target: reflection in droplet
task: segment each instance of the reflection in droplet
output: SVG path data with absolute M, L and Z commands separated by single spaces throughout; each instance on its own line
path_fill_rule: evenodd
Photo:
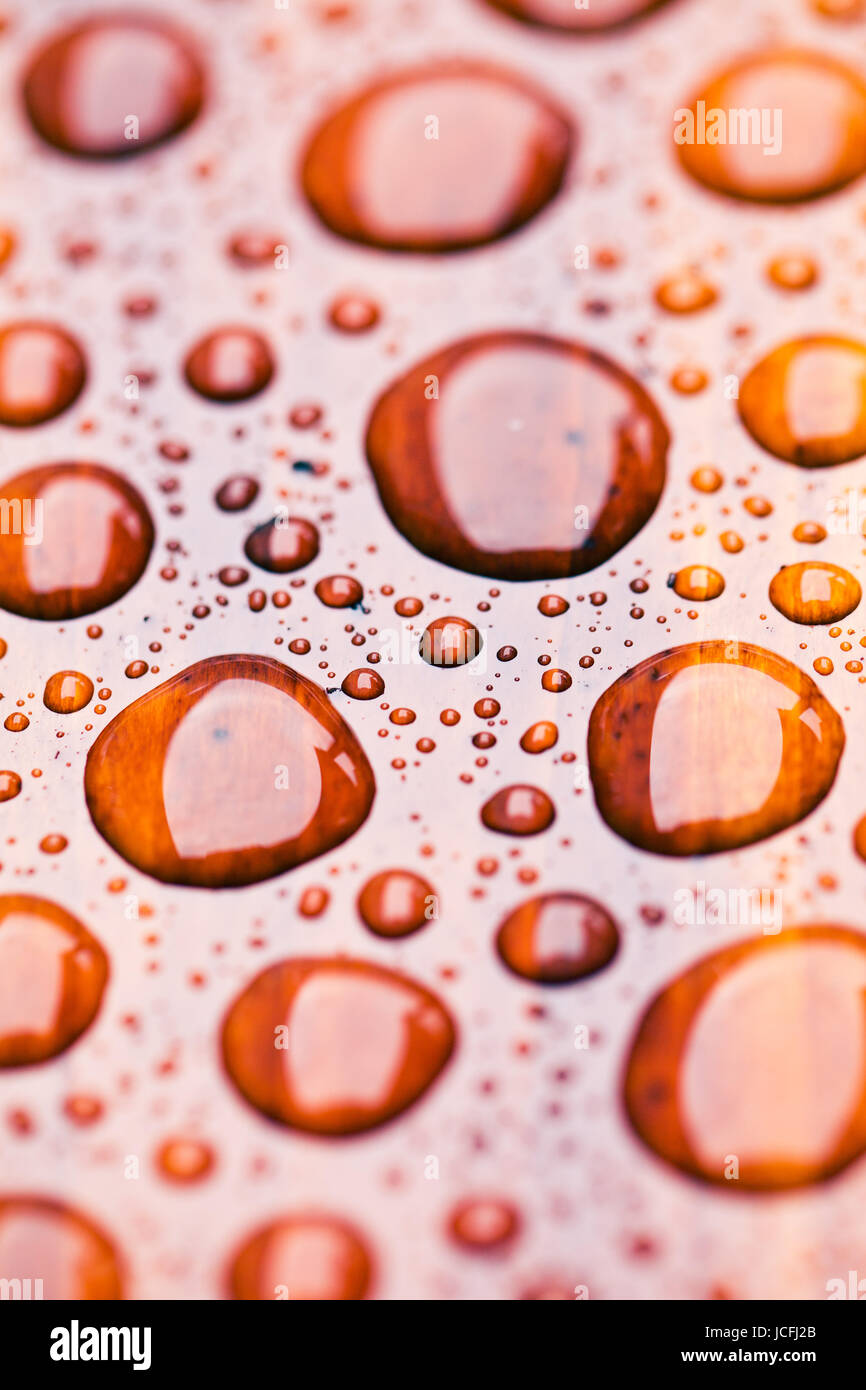
M 725 948 L 706 957 L 666 986 L 647 1007 L 632 1045 L 625 1076 L 625 1105 L 637 1133 L 657 1155 L 689 1174 L 730 1189 L 781 1189 L 825 1180 L 847 1166 L 866 1149 L 866 1036 L 863 1024 L 863 999 L 866 988 L 866 937 L 860 932 L 837 926 L 814 926 L 760 936 Z M 736 1181 L 729 1181 L 732 1155 L 737 1161 Z
M 53 674 L 46 683 L 43 700 L 46 707 L 56 713 L 72 713 L 83 709 L 93 697 L 94 686 L 90 678 L 80 672 L 67 670 Z
M 708 601 L 719 597 L 724 590 L 725 584 L 723 576 L 712 567 L 701 565 L 691 565 L 679 570 L 668 582 L 678 596 L 689 601 Z
M 99 832 L 130 864 L 165 882 L 212 887 L 234 886 L 263 880 L 326 852 L 355 832 L 368 815 L 375 791 L 373 772 L 356 738 L 318 686 L 272 658 L 242 655 L 213 657 L 197 663 L 136 700 L 105 728 L 88 753 L 84 785 L 89 811 Z
M 457 1205 L 450 1214 L 448 1225 L 452 1236 L 459 1245 L 474 1252 L 486 1252 L 500 1249 L 518 1234 L 521 1225 L 519 1213 L 512 1203 L 493 1197 L 474 1197 L 465 1200 Z
M 190 386 L 207 399 L 222 403 L 233 403 L 246 400 L 257 395 L 269 384 L 274 372 L 274 363 L 269 344 L 260 334 L 249 328 L 231 326 L 217 329 L 203 337 L 188 353 L 184 366 L 185 376 Z
M 279 514 L 250 533 L 244 546 L 244 554 L 254 564 L 272 573 L 285 573 L 292 572 L 307 565 L 317 556 L 319 549 L 319 532 L 313 523 L 301 518 Z
M 481 634 L 475 625 L 463 618 L 450 616 L 435 619 L 428 624 L 420 640 L 419 651 L 423 660 L 431 666 L 449 668 L 469 663 L 480 653 L 482 646 Z
M 35 1195 L 0 1195 L 0 1280 L 30 1281 L 31 1297 L 54 1301 L 115 1301 L 123 1298 L 122 1275 L 117 1251 L 106 1235 L 82 1213 L 58 1201 Z
M 84 355 L 79 343 L 63 329 L 51 323 L 32 321 L 21 321 L 5 325 L 0 331 L 0 424 L 12 427 L 30 427 L 44 423 L 66 410 L 79 396 L 85 383 L 87 371 Z
M 669 434 L 655 404 L 636 380 L 598 352 L 564 340 L 515 331 L 486 334 L 462 340 L 425 359 L 387 389 L 375 405 L 367 430 L 367 453 L 385 510 L 401 534 L 423 553 L 463 571 L 511 580 L 548 579 L 586 572 L 608 559 L 639 531 L 653 513 L 664 485 Z
M 489 798 L 481 809 L 481 820 L 487 828 L 506 834 L 518 836 L 533 835 L 543 832 L 553 823 L 556 813 L 554 803 L 544 790 L 528 785 L 516 784 L 502 789 Z
M 592 974 L 609 964 L 619 948 L 619 932 L 608 912 L 593 900 L 577 893 L 557 892 L 532 898 L 510 913 L 501 924 L 496 935 L 496 950 L 507 967 L 522 978 L 545 984 L 568 983 Z
M 391 869 L 379 872 L 367 881 L 359 894 L 357 904 L 360 916 L 370 931 L 379 936 L 393 938 L 406 936 L 425 926 L 434 914 L 437 900 L 431 885 L 419 875 L 406 870 Z
M 856 608 L 862 597 L 861 586 L 854 576 L 840 567 L 824 561 L 812 561 L 783 566 L 772 579 L 769 588 L 769 596 L 774 607 L 791 621 L 804 624 L 826 624 L 843 619 Z
M 668 0 L 592 0 L 579 4 L 574 0 L 487 0 L 488 4 L 526 23 L 556 30 L 579 32 L 591 32 L 606 31 L 626 24 L 664 5 Z
M 740 385 L 739 410 L 743 424 L 757 443 L 779 458 L 803 467 L 821 467 L 851 461 L 866 453 L 866 346 L 852 339 L 827 335 L 814 335 L 792 340 L 774 349 L 753 367 Z
M 824 798 L 834 780 L 845 739 L 842 721 L 809 677 L 787 660 L 761 648 L 739 642 L 711 641 L 678 647 L 649 658 L 622 676 L 598 699 L 590 719 L 588 742 L 589 769 L 599 811 L 611 829 L 633 844 L 656 853 L 678 855 L 713 853 L 753 843 L 798 822 Z
M 368 1291 L 372 1275 L 372 1261 L 368 1247 L 359 1232 L 345 1222 L 329 1215 L 311 1213 L 284 1217 L 268 1224 L 247 1238 L 232 1260 L 228 1277 L 232 1299 L 266 1301 L 279 1299 L 309 1301 L 362 1300 Z
M 223 1056 L 228 1074 L 243 1096 L 259 1111 L 290 1127 L 319 1134 L 350 1135 L 375 1127 L 401 1113 L 427 1090 L 446 1064 L 454 1048 L 455 1030 L 451 1017 L 437 997 L 415 981 L 372 963 L 340 957 L 290 959 L 271 966 L 250 983 L 231 1005 L 223 1027 Z

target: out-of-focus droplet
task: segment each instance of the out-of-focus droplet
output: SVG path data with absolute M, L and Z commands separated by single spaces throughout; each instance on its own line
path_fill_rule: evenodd
M 62 328 L 50 323 L 26 320 L 7 324 L 0 331 L 0 424 L 11 427 L 33 427 L 52 419 L 68 408 L 79 396 L 85 384 L 87 369 L 84 354 L 78 342 Z
M 691 475 L 690 480 L 692 486 L 698 491 L 709 494 L 718 491 L 721 487 L 724 480 L 722 474 L 715 468 L 709 465 L 704 465 L 695 470 Z
M 606 31 L 624 25 L 666 4 L 668 0 L 595 0 L 579 5 L 573 0 L 487 0 L 488 4 L 525 23 L 551 29 L 578 33 Z
M 239 326 L 228 326 L 212 331 L 195 344 L 186 357 L 184 371 L 189 385 L 199 394 L 210 400 L 221 403 L 233 403 L 247 400 L 259 394 L 270 382 L 274 372 L 274 363 L 270 347 L 262 335 L 251 329 Z
M 431 909 L 436 907 L 436 896 L 430 883 L 420 876 L 409 871 L 392 869 L 379 872 L 366 882 L 358 897 L 357 904 L 360 916 L 370 931 L 379 936 L 393 938 L 406 936 L 424 927 L 431 918 Z
M 456 1033 L 450 1014 L 436 996 L 412 979 L 368 962 L 340 957 L 290 959 L 271 966 L 250 983 L 231 1005 L 223 1027 L 223 1056 L 228 1074 L 246 1100 L 264 1114 L 289 1127 L 318 1134 L 351 1135 L 377 1127 L 404 1111 L 427 1090 L 451 1057 Z
M 838 336 L 814 335 L 788 341 L 770 352 L 752 368 L 739 387 L 739 411 L 742 422 L 756 442 L 775 456 L 803 467 L 820 467 L 852 461 L 866 452 L 866 346 L 855 340 Z
M 314 524 L 301 518 L 281 514 L 258 527 L 250 533 L 244 546 L 244 553 L 253 564 L 272 573 L 289 573 L 305 566 L 315 559 L 319 551 L 319 532 Z
M 518 1211 L 512 1203 L 493 1197 L 472 1197 L 458 1204 L 451 1212 L 448 1223 L 450 1232 L 455 1241 L 464 1249 L 478 1253 L 499 1250 L 515 1238 L 520 1229 L 521 1223 Z
M 484 803 L 481 812 L 481 820 L 488 829 L 514 836 L 536 835 L 544 831 L 553 823 L 556 813 L 554 804 L 546 792 L 530 785 L 516 784 L 499 790 Z
M 200 1140 L 192 1138 L 175 1137 L 167 1140 L 160 1147 L 156 1156 L 156 1165 L 162 1175 L 173 1182 L 182 1183 L 194 1183 L 208 1176 L 213 1169 L 215 1161 L 214 1150 L 210 1145 Z
M 717 292 L 714 286 L 703 277 L 693 270 L 686 270 L 659 283 L 653 296 L 659 307 L 672 314 L 692 314 L 710 306 L 717 300 Z
M 60 671 L 51 676 L 46 683 L 43 700 L 46 707 L 56 713 L 72 713 L 83 709 L 93 697 L 94 686 L 89 677 L 78 671 Z
M 116 1247 L 99 1228 L 79 1211 L 58 1201 L 36 1195 L 0 1195 L 0 1279 L 30 1281 L 31 1297 L 54 1301 L 115 1301 L 123 1298 L 122 1270 Z
M 516 331 L 484 334 L 459 341 L 419 363 L 383 393 L 372 412 L 367 433 L 367 453 L 384 507 L 399 532 L 423 553 L 463 571 L 509 580 L 550 579 L 587 572 L 611 557 L 639 531 L 653 513 L 664 485 L 669 434 L 658 409 L 639 383 L 615 363 L 594 350 L 560 339 Z
M 510 913 L 501 924 L 496 935 L 496 948 L 505 965 L 519 977 L 545 984 L 563 984 L 591 975 L 609 964 L 619 949 L 619 931 L 609 913 L 593 900 L 577 893 L 557 892 L 532 898 Z
M 772 284 L 782 289 L 792 291 L 800 291 L 811 288 L 816 282 L 818 277 L 818 269 L 813 259 L 805 254 L 787 253 L 774 258 L 767 267 L 767 275 Z
M 787 660 L 761 648 L 740 642 L 711 641 L 677 647 L 645 660 L 614 683 L 598 700 L 590 716 L 588 748 L 590 774 L 599 811 L 609 826 L 630 843 L 656 853 L 682 856 L 730 850 L 759 841 L 799 821 L 818 805 L 833 784 L 845 739 L 842 720 L 808 676 Z
M 164 882 L 211 887 L 237 886 L 269 878 L 334 848 L 357 830 L 368 814 L 376 790 L 372 770 L 358 741 L 319 687 L 272 658 L 241 655 L 206 658 L 150 691 L 120 713 L 101 733 L 88 754 L 84 783 L 88 808 L 98 831 L 130 864 Z
M 266 1225 L 247 1238 L 232 1260 L 228 1276 L 231 1296 L 235 1300 L 271 1301 L 282 1298 L 293 1301 L 362 1300 L 371 1285 L 372 1261 L 368 1247 L 359 1232 L 345 1222 L 329 1215 L 311 1213 L 284 1217 Z
M 774 607 L 791 621 L 804 624 L 826 624 L 843 619 L 856 608 L 862 597 L 861 586 L 854 576 L 840 567 L 823 561 L 812 561 L 783 566 L 772 579 L 769 588 L 769 597 Z
M 256 479 L 248 475 L 233 475 L 225 480 L 216 491 L 215 496 L 216 503 L 220 510 L 227 512 L 235 512 L 242 511 L 249 507 L 259 494 L 260 486 Z

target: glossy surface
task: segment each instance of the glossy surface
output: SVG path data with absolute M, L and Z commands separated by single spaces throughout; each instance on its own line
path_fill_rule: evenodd
M 525 979 L 542 984 L 562 984 L 572 982 L 594 973 L 608 965 L 619 949 L 619 930 L 609 913 L 593 900 L 577 893 L 557 892 L 540 895 L 525 902 L 506 916 L 496 933 L 495 944 L 500 958 L 513 973 Z
M 512 836 L 525 836 L 539 834 L 548 828 L 555 818 L 555 806 L 546 792 L 533 786 L 517 784 L 499 790 L 485 802 L 481 810 L 481 820 L 488 829 Z
M 774 607 L 791 621 L 804 624 L 828 624 L 846 617 L 859 605 L 863 591 L 855 577 L 840 567 L 821 560 L 785 565 L 773 578 L 769 587 L 769 597 Z
M 364 884 L 357 901 L 358 912 L 366 927 L 376 935 L 389 938 L 406 936 L 422 928 L 433 916 L 438 902 L 431 884 L 419 875 L 405 870 L 381 870 Z
M 87 369 L 83 351 L 77 340 L 57 325 L 32 319 L 6 324 L 0 331 L 0 424 L 11 427 L 32 427 L 43 423 L 62 413 L 78 398 L 85 384 Z
M 37 1298 L 36 1281 L 42 1280 L 41 1298 L 53 1301 L 69 1300 L 78 1301 L 120 1300 L 124 1297 L 121 1265 L 115 1247 L 103 1231 L 81 1212 L 60 1202 L 43 1196 L 12 1193 L 0 1195 L 0 1279 L 30 1280 L 30 1298 Z
M 43 696 L 43 704 L 54 713 L 75 713 L 87 706 L 93 696 L 94 686 L 90 678 L 80 672 L 68 670 L 55 673 L 47 680 Z
M 573 0 L 486 0 L 486 3 L 517 19 L 532 25 L 575 33 L 603 32 L 626 24 L 665 5 L 668 0 L 587 0 L 580 6 Z
M 245 1241 L 233 1258 L 229 1273 L 231 1298 L 245 1300 L 275 1300 L 310 1301 L 361 1300 L 367 1294 L 372 1278 L 372 1259 L 365 1240 L 351 1225 L 330 1215 L 311 1213 L 283 1217 L 261 1228 Z
M 275 370 L 273 357 L 268 343 L 260 334 L 251 329 L 238 326 L 229 326 L 212 331 L 199 340 L 188 353 L 184 365 L 184 374 L 189 385 L 199 394 L 209 400 L 226 404 L 245 401 L 259 394 L 270 382 Z
M 292 572 L 309 564 L 318 554 L 320 541 L 318 529 L 310 522 L 302 518 L 280 515 L 259 526 L 250 533 L 244 545 L 244 553 L 253 564 L 272 573 L 282 574 Z
M 755 441 L 775 456 L 803 467 L 821 467 L 851 461 L 866 453 L 866 347 L 858 341 L 843 337 L 817 334 L 791 340 L 773 349 L 750 370 L 740 385 L 739 410 L 741 421 Z

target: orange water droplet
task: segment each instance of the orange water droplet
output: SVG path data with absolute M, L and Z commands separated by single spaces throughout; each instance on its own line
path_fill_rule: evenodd
M 691 601 L 708 601 L 719 597 L 724 592 L 725 582 L 721 573 L 711 567 L 702 565 L 691 565 L 679 570 L 674 576 L 671 586 L 679 597 Z
M 364 923 L 374 934 L 385 937 L 402 937 L 417 931 L 430 920 L 430 908 L 435 907 L 436 896 L 429 882 L 411 871 L 394 869 L 379 872 L 366 882 L 357 899 L 358 911 Z
M 325 606 L 333 608 L 343 608 L 355 606 L 361 602 L 364 593 L 362 585 L 354 577 L 345 575 L 332 575 L 321 579 L 314 585 L 314 591 L 319 599 Z
M 856 852 L 860 858 L 866 861 L 866 814 L 858 822 L 855 828 L 853 837 L 854 847 Z
M 305 1301 L 361 1300 L 366 1296 L 372 1280 L 372 1261 L 367 1245 L 356 1229 L 332 1216 L 311 1213 L 284 1217 L 266 1225 L 247 1238 L 232 1260 L 229 1275 L 231 1298 L 238 1300 L 272 1301 L 277 1298 Z
M 8 731 L 18 733 L 25 731 L 29 726 L 30 721 L 27 716 L 20 712 L 16 712 L 8 715 L 4 722 L 4 728 Z
M 818 276 L 818 269 L 813 259 L 805 254 L 789 253 L 774 258 L 767 267 L 767 275 L 770 281 L 779 288 L 792 291 L 800 291 L 810 288 L 816 283 Z
M 307 565 L 317 556 L 319 549 L 319 532 L 313 523 L 297 517 L 279 515 L 250 532 L 244 547 L 245 556 L 257 566 L 273 573 L 285 573 L 292 572 Z
M 720 489 L 724 481 L 723 476 L 715 467 L 704 465 L 695 470 L 691 475 L 690 481 L 695 490 L 705 493 L 714 493 Z
M 6 770 L 0 772 L 0 802 L 13 799 L 20 794 L 22 787 L 22 782 L 20 776 L 14 772 Z
M 542 674 L 541 683 L 543 690 L 553 693 L 562 693 L 570 688 L 572 684 L 572 679 L 569 673 L 558 668 L 550 668 Z
M 342 691 L 353 699 L 366 700 L 378 698 L 385 692 L 385 683 L 383 679 L 378 673 L 366 668 L 357 668 L 347 674 L 341 685 Z
M 488 4 L 526 23 L 552 29 L 579 32 L 589 32 L 609 30 L 628 23 L 666 4 L 668 0 L 594 0 L 578 8 L 574 0 L 487 0 Z
M 450 1232 L 459 1245 L 474 1252 L 498 1250 L 515 1238 L 521 1226 L 520 1215 L 513 1204 L 498 1198 L 485 1196 L 469 1198 L 458 1204 L 451 1212 L 448 1223 Z
M 123 1298 L 122 1273 L 116 1247 L 100 1229 L 79 1211 L 60 1202 L 39 1195 L 0 1195 L 0 1280 L 22 1280 L 41 1281 L 41 1297 L 53 1301 L 115 1301 Z
M 0 488 L 3 498 L 30 508 L 40 503 L 42 537 L 39 544 L 30 544 L 24 534 L 0 533 L 0 606 L 12 612 L 41 620 L 61 621 L 97 611 L 120 598 L 138 581 L 148 561 L 154 538 L 152 519 L 141 496 L 122 476 L 97 464 L 59 463 L 30 469 L 4 481 Z
M 218 507 L 222 510 L 228 512 L 242 511 L 249 507 L 258 495 L 260 489 L 258 481 L 254 477 L 247 475 L 233 475 L 225 480 L 215 493 L 215 500 Z
M 310 885 L 302 893 L 298 903 L 298 910 L 301 915 L 307 918 L 314 918 L 320 916 L 326 909 L 330 901 L 330 895 L 327 889 L 319 885 Z
M 707 82 L 689 105 L 691 121 L 677 123 L 677 152 L 685 169 L 702 184 L 731 197 L 768 202 L 795 202 L 819 197 L 845 185 L 866 171 L 866 86 L 852 69 L 825 54 L 802 50 L 772 50 L 742 59 Z M 756 135 L 753 124 L 745 137 L 728 129 L 729 112 L 768 112 Z M 725 123 L 724 140 L 710 144 L 708 137 L 719 138 L 712 114 L 721 110 Z
M 223 1056 L 228 1074 L 246 1100 L 261 1112 L 290 1127 L 319 1134 L 350 1135 L 374 1128 L 401 1113 L 426 1091 L 449 1060 L 456 1037 L 451 1017 L 436 996 L 415 981 L 372 963 L 340 957 L 332 959 L 291 959 L 272 965 L 251 982 L 231 1005 L 223 1027 Z
M 331 303 L 328 312 L 330 324 L 342 332 L 351 334 L 367 332 L 380 321 L 380 307 L 368 297 L 358 294 L 343 294 Z
M 94 691 L 94 684 L 84 673 L 68 670 L 55 673 L 46 682 L 43 699 L 47 708 L 56 713 L 72 713 L 83 709 L 92 699 Z
M 373 773 L 357 740 L 319 687 L 272 658 L 244 655 L 215 657 L 201 661 L 152 690 L 121 712 L 101 733 L 89 752 L 85 774 L 85 797 L 96 828 L 129 863 L 163 882 L 218 887 L 253 883 L 283 872 L 340 844 L 360 826 L 369 812 L 375 789 Z
M 847 1166 L 866 1149 L 866 1057 L 864 1053 L 863 996 L 866 985 L 866 938 L 859 932 L 836 926 L 809 926 L 747 940 L 712 953 L 675 979 L 654 998 L 640 1022 L 627 1064 L 625 1087 L 626 1112 L 640 1137 L 661 1158 L 694 1176 L 730 1189 L 781 1189 L 825 1180 Z M 728 1181 L 727 1167 L 733 1154 L 738 1160 L 737 1181 Z
M 428 624 L 420 640 L 419 649 L 421 657 L 431 666 L 450 668 L 471 662 L 481 651 L 482 639 L 479 630 L 470 622 L 462 618 L 449 616 L 435 619 Z
M 740 385 L 739 411 L 742 422 L 755 440 L 773 455 L 803 467 L 821 467 L 850 461 L 866 453 L 866 346 L 852 339 L 827 335 L 813 335 L 784 342 L 755 365 Z
M 693 366 L 685 365 L 676 368 L 670 375 L 669 384 L 673 390 L 682 395 L 691 395 L 700 393 L 708 385 L 709 377 L 703 369 Z
M 564 178 L 572 145 L 571 121 L 544 94 L 513 74 L 480 63 L 455 61 L 428 65 L 392 75 L 361 92 L 326 119 L 313 136 L 303 157 L 301 175 L 304 191 L 315 212 L 332 231 L 351 240 L 396 251 L 450 252 L 488 243 L 521 227 L 556 195 Z
M 139 659 L 128 664 L 125 669 L 124 673 L 127 678 L 132 679 L 138 679 L 147 674 L 148 668 L 148 664 L 145 660 Z
M 714 286 L 695 271 L 687 270 L 660 282 L 655 291 L 654 297 L 659 307 L 672 314 L 688 314 L 697 312 L 712 305 L 717 300 L 717 292 Z
M 738 642 L 711 641 L 678 647 L 649 658 L 625 674 L 602 695 L 591 713 L 588 742 L 589 768 L 598 809 L 609 826 L 629 842 L 654 853 L 677 855 L 713 853 L 757 842 L 799 821 L 817 806 L 832 786 L 845 740 L 841 719 L 807 675 L 787 660 L 761 648 Z
M 0 424 L 13 427 L 29 427 L 44 423 L 66 410 L 80 394 L 85 383 L 87 372 L 83 351 L 77 341 L 63 329 L 53 324 L 34 321 L 9 323 L 0 330 Z
M 515 836 L 533 835 L 543 832 L 553 823 L 556 813 L 555 806 L 548 794 L 541 789 L 526 784 L 518 784 L 501 789 L 486 801 L 481 810 L 481 820 L 489 829 Z
M 245 268 L 257 268 L 274 264 L 282 246 L 286 245 L 284 238 L 280 236 L 257 231 L 248 231 L 235 234 L 230 238 L 227 248 L 229 256 L 236 265 Z
M 734 554 L 743 550 L 744 546 L 744 542 L 737 532 L 730 531 L 726 531 L 720 534 L 719 539 L 723 549 L 728 553 Z
M 90 1026 L 97 1014 L 108 975 L 108 961 L 101 945 L 75 917 L 53 902 L 28 895 L 4 895 L 0 897 L 0 1067 L 16 1067 L 41 1062 L 62 1053 Z
M 184 130 L 198 115 L 204 98 L 204 75 L 190 40 L 165 19 L 146 15 L 108 15 L 84 20 L 56 34 L 36 53 L 25 75 L 23 89 L 25 108 L 39 136 L 67 154 L 84 157 L 117 157 L 133 155 L 154 146 Z
M 184 366 L 186 379 L 192 388 L 207 399 L 222 403 L 240 402 L 256 396 L 269 384 L 274 372 L 274 362 L 268 342 L 254 330 L 240 326 L 228 326 L 212 331 L 196 343 L 187 356 Z
M 574 981 L 599 971 L 612 960 L 619 947 L 619 932 L 612 918 L 598 903 L 580 894 L 560 892 L 542 895 L 528 900 L 504 919 L 496 935 L 496 949 L 507 968 L 523 978 L 545 984 L 559 984 Z
M 563 615 L 569 608 L 569 604 L 567 600 L 561 596 L 553 594 L 546 594 L 539 601 L 538 606 L 538 610 L 544 617 L 553 617 Z
M 809 544 L 816 544 L 826 539 L 827 533 L 826 528 L 819 523 L 807 521 L 796 524 L 792 532 L 793 539 L 800 543 Z
M 163 1176 L 178 1183 L 193 1183 L 201 1180 L 212 1171 L 215 1161 L 215 1152 L 209 1144 L 194 1138 L 175 1137 L 167 1140 L 160 1147 L 156 1156 L 156 1165 Z
M 783 566 L 773 578 L 769 587 L 769 597 L 774 607 L 791 621 L 804 624 L 828 624 L 842 619 L 854 610 L 861 600 L 862 592 L 859 582 L 848 571 L 822 560 Z
M 814 659 L 813 663 L 813 668 L 817 674 L 824 676 L 832 674 L 834 670 L 834 665 L 832 659 L 825 657 L 819 657 Z
M 395 612 L 400 616 L 408 618 L 416 616 L 422 611 L 424 606 L 422 601 L 418 598 L 409 596 L 397 600 L 394 605 Z
M 518 331 L 486 334 L 462 340 L 422 361 L 383 393 L 372 412 L 367 435 L 367 452 L 383 505 L 399 532 L 425 554 L 464 571 L 513 580 L 556 578 L 588 571 L 614 555 L 651 517 L 664 485 L 669 434 L 656 406 L 637 381 L 600 353 L 568 341 Z
M 49 854 L 55 854 L 63 852 L 68 846 L 68 840 L 64 835 L 57 833 L 52 833 L 45 836 L 40 840 L 39 847 L 42 852 Z
M 520 747 L 526 752 L 532 754 L 538 754 L 554 746 L 558 739 L 558 729 L 555 723 L 543 719 L 529 726 L 520 739 Z

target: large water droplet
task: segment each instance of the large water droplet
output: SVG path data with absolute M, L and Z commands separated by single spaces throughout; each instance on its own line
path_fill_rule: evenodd
M 775 608 L 792 621 L 804 624 L 826 624 L 843 619 L 856 608 L 862 597 L 861 585 L 850 572 L 828 562 L 814 561 L 784 566 L 773 578 L 769 587 L 769 597 Z
M 366 1296 L 371 1280 L 372 1260 L 364 1238 L 349 1224 L 330 1215 L 310 1213 L 284 1217 L 269 1223 L 247 1238 L 232 1260 L 229 1275 L 231 1296 L 235 1299 L 268 1301 L 276 1298 L 297 1301 L 361 1300 Z
M 54 1301 L 94 1301 L 123 1299 L 120 1262 L 115 1247 L 105 1234 L 82 1213 L 60 1202 L 36 1195 L 0 1195 L 0 1280 L 30 1280 L 30 1297 Z M 37 1292 L 37 1281 L 41 1281 L 41 1292 Z
M 666 4 L 668 0 L 594 0 L 580 5 L 574 0 L 487 0 L 488 4 L 526 23 L 548 28 L 579 33 L 609 30 L 628 23 Z
M 756 442 L 780 459 L 805 467 L 820 467 L 852 461 L 866 452 L 866 347 L 855 340 L 838 336 L 814 335 L 795 339 L 778 346 L 755 365 L 740 384 L 739 411 L 743 423 Z
M 30 427 L 41 424 L 57 416 L 70 406 L 80 394 L 86 380 L 86 363 L 80 344 L 63 329 L 53 324 L 34 321 L 22 321 L 8 324 L 0 330 L 0 423 L 12 427 Z

